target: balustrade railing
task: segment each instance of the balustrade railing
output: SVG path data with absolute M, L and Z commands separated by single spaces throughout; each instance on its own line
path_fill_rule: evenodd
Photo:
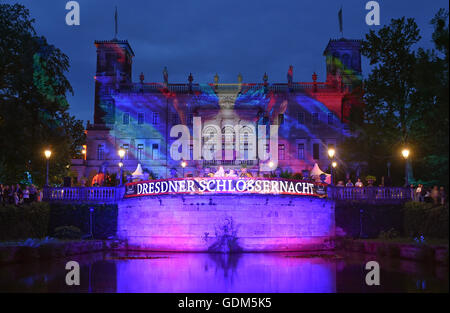
M 111 202 L 115 202 L 123 197 L 123 188 L 117 187 L 58 187 L 56 188 L 44 188 L 43 195 L 44 201 L 53 201 L 76 202 L 100 202 L 104 203 Z
M 402 187 L 342 187 L 334 186 L 328 188 L 328 197 L 337 200 L 356 200 L 381 201 L 385 200 L 392 201 L 406 201 L 411 199 L 411 189 Z
M 88 203 L 92 202 L 101 203 L 109 203 L 116 202 L 122 199 L 124 195 L 124 187 L 59 187 L 55 188 L 44 188 L 43 195 L 45 201 L 78 202 L 83 202 Z M 328 199 L 349 201 L 353 200 L 381 202 L 385 201 L 400 202 L 411 200 L 411 189 L 400 187 L 345 187 L 329 186 L 327 190 Z

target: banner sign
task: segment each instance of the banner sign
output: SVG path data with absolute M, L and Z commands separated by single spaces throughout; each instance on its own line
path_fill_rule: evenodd
M 276 178 L 272 179 L 268 178 L 244 178 L 226 177 L 220 178 L 216 177 L 198 178 L 180 178 L 156 180 L 134 182 L 125 184 L 125 198 L 145 196 L 154 196 L 170 194 L 174 195 L 177 194 L 258 194 L 291 195 L 325 197 L 327 196 L 326 188 L 327 184 L 307 181 Z

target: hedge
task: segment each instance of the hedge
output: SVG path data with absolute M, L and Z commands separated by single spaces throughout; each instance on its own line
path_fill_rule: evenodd
M 442 206 L 436 206 L 431 203 L 417 202 L 407 202 L 404 207 L 404 232 L 406 236 L 415 237 L 423 235 L 426 238 L 431 238 L 448 239 L 449 235 L 449 209 L 448 205 Z
M 93 208 L 92 218 L 93 220 L 93 235 L 95 239 L 105 239 L 115 236 L 117 228 L 117 205 L 113 204 L 71 204 L 36 202 L 34 203 L 18 206 L 12 205 L 0 206 L 0 240 L 5 241 L 20 240 L 28 238 L 43 238 L 48 236 L 53 237 L 58 234 L 54 231 L 59 227 L 67 226 L 79 228 L 81 233 L 85 235 L 90 234 L 90 208 Z
M 417 202 L 408 202 L 404 204 L 399 204 L 367 203 L 356 201 L 337 201 L 335 206 L 336 226 L 342 228 L 347 235 L 354 238 L 358 238 L 360 234 L 360 217 L 362 221 L 362 226 L 363 236 L 367 238 L 376 238 L 390 236 L 396 233 L 397 236 L 414 238 L 422 235 L 426 238 L 444 239 L 448 239 L 449 235 L 449 211 L 448 204 L 444 206 L 435 206 L 431 203 Z

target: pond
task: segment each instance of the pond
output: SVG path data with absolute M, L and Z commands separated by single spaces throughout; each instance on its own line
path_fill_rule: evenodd
M 242 293 L 246 292 L 261 293 L 299 293 L 394 292 L 448 292 L 448 267 L 424 265 L 411 261 L 387 259 L 366 255 L 335 252 L 331 253 L 254 253 L 232 254 L 180 253 L 101 252 L 91 254 L 75 256 L 65 259 L 18 264 L 4 265 L 0 267 L 0 292 L 139 292 L 162 293 Z M 365 264 L 373 259 L 381 265 L 380 286 L 367 286 L 365 282 L 366 271 Z M 80 286 L 68 286 L 64 283 L 67 271 L 64 266 L 70 259 L 80 263 Z

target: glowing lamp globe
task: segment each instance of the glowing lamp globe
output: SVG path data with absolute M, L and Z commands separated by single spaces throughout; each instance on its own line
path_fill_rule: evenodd
M 118 156 L 119 155 L 121 159 L 125 156 L 125 150 L 124 149 L 120 149 L 118 152 Z
M 45 150 L 44 153 L 46 158 L 49 159 L 51 156 L 52 152 L 49 150 Z
M 402 150 L 402 156 L 406 159 L 408 158 L 410 153 L 409 149 L 406 149 L 406 148 Z
M 328 150 L 328 154 L 330 158 L 333 158 L 335 156 L 335 152 L 336 152 L 334 148 L 329 148 Z

